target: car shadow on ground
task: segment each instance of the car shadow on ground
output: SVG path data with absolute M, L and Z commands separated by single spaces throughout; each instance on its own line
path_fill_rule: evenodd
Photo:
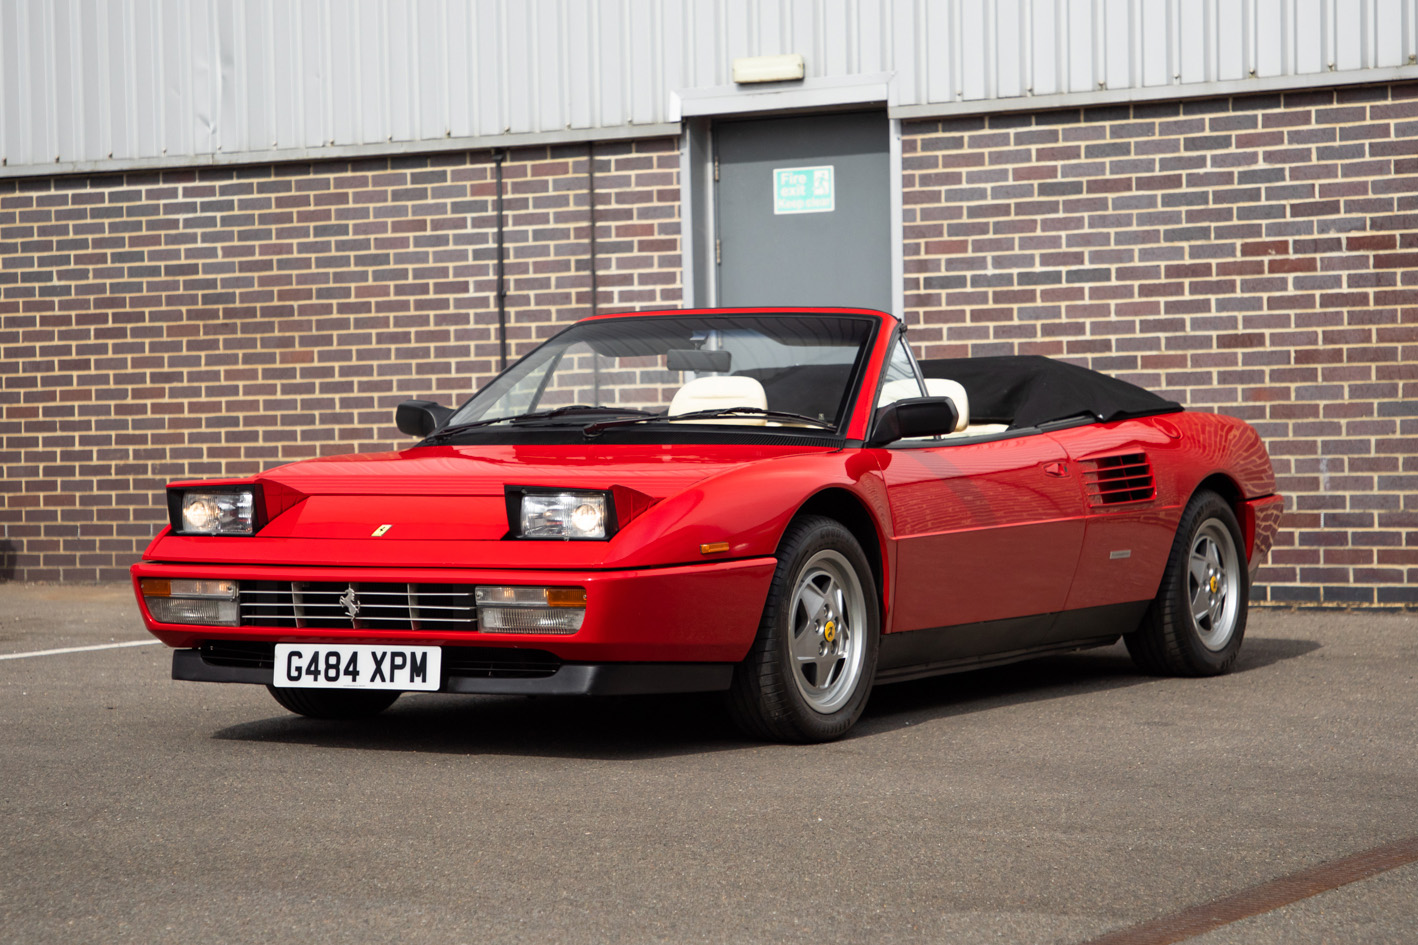
M 403 697 L 393 708 L 372 719 L 353 721 L 320 721 L 286 714 L 230 726 L 212 733 L 215 739 L 293 744 L 371 751 L 424 752 L 447 754 L 490 754 L 596 760 L 635 760 L 771 747 L 743 736 L 727 721 L 718 694 L 591 698 L 551 697 L 465 696 L 421 694 Z M 849 739 L 869 738 L 927 721 L 1035 702 L 1158 683 L 1157 679 L 1137 673 L 1121 645 L 1011 665 L 878 687 Z M 1235 672 L 1249 672 L 1320 649 L 1319 642 L 1278 638 L 1249 638 Z
M 1111 646 L 979 670 L 878 687 L 853 733 L 854 737 L 868 736 L 931 720 L 1083 694 L 1157 684 L 1163 679 L 1139 673 L 1121 643 Z M 1321 648 L 1317 641 L 1282 638 L 1248 638 L 1232 674 L 1239 675 L 1305 655 Z

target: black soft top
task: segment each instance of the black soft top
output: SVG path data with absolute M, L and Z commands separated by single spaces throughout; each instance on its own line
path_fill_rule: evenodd
M 968 393 L 970 422 L 1006 423 L 1015 428 L 1035 426 L 1047 422 L 1086 415 L 1103 422 L 1181 411 L 1184 407 L 1137 386 L 1079 366 L 1036 355 L 924 360 L 919 363 L 926 377 L 948 378 L 959 382 Z

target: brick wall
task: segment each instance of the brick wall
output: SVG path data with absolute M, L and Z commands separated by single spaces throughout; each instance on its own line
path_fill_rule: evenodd
M 454 403 L 473 391 L 497 366 L 495 169 L 491 154 L 479 153 L 405 159 L 16 181 L 0 179 L 0 454 L 5 461 L 0 518 L 0 579 L 84 581 L 126 580 L 126 569 L 163 522 L 161 488 L 174 479 L 247 475 L 276 463 L 330 453 L 388 448 L 407 441 L 392 428 L 395 404 L 413 396 Z M 591 207 L 586 146 L 510 152 L 504 164 L 507 318 L 514 359 L 560 325 L 591 312 Z M 680 304 L 678 143 L 666 140 L 595 146 L 596 303 L 607 310 Z
M 1255 597 L 1276 602 L 1385 605 L 1418 603 L 1418 84 L 914 123 L 904 129 L 906 302 L 913 337 L 933 358 L 1022 352 L 1066 357 L 1162 391 L 1194 408 L 1225 412 L 1251 421 L 1265 437 L 1289 502 L 1284 527 Z
M 1065 356 L 1161 390 L 1198 409 L 1216 409 L 1251 420 L 1267 439 L 1291 507 L 1256 598 L 1283 603 L 1418 604 L 1418 85 L 1403 85 L 910 123 L 904 129 L 906 298 L 913 339 L 932 357 L 1016 352 Z M 424 158 L 0 183 L 0 451 L 4 458 L 0 580 L 118 580 L 158 526 L 162 484 L 183 477 L 245 475 L 283 460 L 399 445 L 391 410 L 409 396 L 457 402 L 497 367 L 493 156 L 483 153 Z M 559 325 L 590 312 L 591 258 L 587 149 L 581 146 L 512 152 L 504 163 L 509 334 L 514 358 Z M 681 304 L 678 141 L 596 145 L 596 280 L 603 311 Z

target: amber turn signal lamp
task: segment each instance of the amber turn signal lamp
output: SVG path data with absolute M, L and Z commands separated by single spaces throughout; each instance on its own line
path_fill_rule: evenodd
M 166 598 L 171 596 L 171 583 L 169 579 L 149 578 L 141 578 L 140 583 L 140 588 L 144 597 L 157 597 Z
M 730 549 L 730 542 L 717 542 L 701 544 L 700 549 L 701 553 L 705 555 L 726 552 Z
M 584 588 L 567 587 L 569 588 L 546 588 L 546 604 L 550 607 L 577 607 L 584 608 L 586 604 L 586 592 Z

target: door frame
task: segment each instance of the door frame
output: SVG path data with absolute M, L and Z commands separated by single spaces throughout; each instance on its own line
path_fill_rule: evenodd
M 871 75 L 829 80 L 805 80 L 787 89 L 749 90 L 727 87 L 675 91 L 672 97 L 673 117 L 682 120 L 680 155 L 682 290 L 685 308 L 713 307 L 718 304 L 714 252 L 715 239 L 719 236 L 713 198 L 714 124 L 715 119 L 776 116 L 794 117 L 843 111 L 862 111 L 876 105 L 886 112 L 893 103 L 895 79 L 888 75 Z M 888 116 L 889 217 L 892 314 L 904 319 L 904 230 L 902 144 L 902 121 Z

